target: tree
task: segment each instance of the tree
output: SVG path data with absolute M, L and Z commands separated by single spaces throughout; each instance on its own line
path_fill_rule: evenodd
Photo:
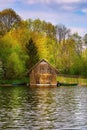
M 25 52 L 26 50 L 26 42 L 27 44 L 30 38 L 30 32 L 27 26 L 27 22 L 25 21 L 21 21 L 20 27 L 15 29 L 16 30 L 13 29 L 10 31 L 11 35 L 13 38 L 14 39 L 18 41 L 18 45 L 19 43 L 21 47 Z
M 22 49 L 20 45 L 17 40 L 14 39 L 10 32 L 9 32 L 0 39 L 0 58 L 3 64 L 4 74 L 4 78 L 14 78 L 18 76 L 19 77 L 24 76 L 26 69 L 26 61 L 27 57 L 26 53 Z
M 56 32 L 54 24 L 53 26 L 49 21 L 46 26 L 46 32 L 47 36 L 49 36 L 51 38 L 55 39 L 56 37 Z
M 17 53 L 18 52 L 13 52 L 13 54 L 12 52 L 10 56 L 9 54 L 8 60 L 7 67 L 6 65 L 7 71 L 7 75 L 6 73 L 7 78 L 17 78 L 25 76 L 25 66 L 24 62 Z
M 83 39 L 86 44 L 87 44 L 87 34 L 85 34 Z
M 57 63 L 57 67 L 61 72 L 66 74 L 67 72 L 69 74 L 71 68 L 74 62 L 75 56 L 76 58 L 75 47 L 75 41 L 74 43 L 73 39 L 69 38 L 71 39 L 67 39 L 65 42 L 61 42 L 61 44 L 58 44 L 58 48 Z
M 56 32 L 57 38 L 60 44 L 62 40 L 63 41 L 65 42 L 65 39 L 68 38 L 69 38 L 70 34 L 70 29 L 67 29 L 64 25 L 60 24 L 61 25 L 58 25 L 54 28 L 56 28 Z
M 81 56 L 82 50 L 82 40 L 81 36 L 78 35 L 78 33 L 75 33 L 70 37 L 75 41 L 76 45 L 76 51 L 79 56 Z
M 29 57 L 29 60 L 27 62 L 27 67 L 30 68 L 34 65 L 39 61 L 39 57 L 37 48 L 35 44 L 32 39 L 31 37 L 29 41 L 26 45 L 26 50 Z
M 31 31 L 43 34 L 47 36 L 55 39 L 56 37 L 56 30 L 54 25 L 53 25 L 49 22 L 42 21 L 39 19 L 32 20 L 30 19 L 27 21 L 28 25 L 28 26 Z
M 85 34 L 83 38 L 83 45 L 86 49 L 87 47 L 87 34 Z
M 4 32 L 1 34 L 5 34 L 5 33 L 10 31 L 12 27 L 13 29 L 14 25 L 15 27 L 19 24 L 21 20 L 20 16 L 16 14 L 16 12 L 12 9 L 6 9 L 1 12 L 0 13 L 0 32 Z
M 2 79 L 4 75 L 3 64 L 1 60 L 0 61 L 0 79 Z

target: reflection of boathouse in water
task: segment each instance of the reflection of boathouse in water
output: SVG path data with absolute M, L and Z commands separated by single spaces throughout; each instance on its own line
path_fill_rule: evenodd
M 35 66 L 31 68 L 30 73 L 30 85 L 38 85 L 36 86 L 45 85 L 43 86 L 47 85 L 49 86 L 52 85 L 57 85 L 57 70 L 46 61 L 47 60 L 42 59 L 42 60 L 38 62 Z

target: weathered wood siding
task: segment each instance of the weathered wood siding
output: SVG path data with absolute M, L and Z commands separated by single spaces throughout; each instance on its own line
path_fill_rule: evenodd
M 55 69 L 52 68 L 47 62 L 43 61 L 41 62 L 34 68 L 32 70 L 30 74 L 30 85 L 40 84 L 44 84 L 55 85 L 57 84 L 56 76 L 57 76 Z

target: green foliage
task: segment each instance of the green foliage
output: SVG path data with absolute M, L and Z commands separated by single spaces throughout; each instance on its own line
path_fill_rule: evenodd
M 54 25 L 53 25 L 49 22 L 42 21 L 39 19 L 34 19 L 36 20 L 29 19 L 28 21 L 27 19 L 27 24 L 29 28 L 31 31 L 40 33 L 53 38 L 55 39 L 56 37 L 56 29 Z
M 24 68 L 24 64 L 22 60 L 20 58 L 16 52 L 12 53 L 8 58 L 8 62 L 7 66 L 6 66 L 8 71 L 7 72 L 7 77 L 9 77 L 9 74 L 11 78 L 20 77 L 18 76 L 23 76 L 25 71 Z
M 2 79 L 4 75 L 3 64 L 1 60 L 0 61 L 0 79 Z
M 39 57 L 37 48 L 35 44 L 32 39 L 32 37 L 26 45 L 27 53 L 29 57 L 29 60 L 27 64 L 30 69 L 33 65 L 34 65 L 39 61 Z
M 3 63 L 3 65 L 5 69 L 6 73 L 5 71 L 6 74 L 5 75 L 6 77 L 4 78 L 13 78 L 19 76 L 23 76 L 25 72 L 26 69 L 25 68 L 26 62 L 25 62 L 27 58 L 25 57 L 27 57 L 25 53 L 23 51 L 18 43 L 11 35 L 11 33 L 7 33 L 0 41 L 0 57 Z
M 75 43 L 75 48 L 78 55 L 80 56 L 82 52 L 82 40 L 81 35 L 80 37 L 78 33 L 75 33 L 71 36 Z
M 16 14 L 16 12 L 14 10 L 10 9 L 6 9 L 0 12 L 0 35 L 1 33 L 4 34 L 9 31 L 12 29 L 10 28 L 17 27 L 18 26 L 21 20 L 20 16 Z

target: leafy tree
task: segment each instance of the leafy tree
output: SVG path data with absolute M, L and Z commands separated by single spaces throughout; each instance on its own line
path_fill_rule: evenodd
M 50 37 L 55 39 L 56 37 L 56 30 L 54 25 L 53 25 L 49 22 L 42 21 L 39 19 L 35 19 L 34 21 L 30 19 L 26 22 L 28 22 L 28 26 L 31 31 L 41 33 L 39 34 L 43 34 Z
M 85 34 L 83 38 L 84 41 L 87 45 L 87 34 Z
M 25 75 L 25 71 L 24 68 L 25 70 L 24 64 L 20 57 L 19 56 L 16 52 L 13 52 L 8 58 L 8 63 L 6 67 L 7 67 L 7 75 L 5 75 L 9 78 L 16 78 L 23 77 Z
M 13 38 L 13 39 L 17 39 L 15 40 L 19 42 L 17 43 L 22 47 L 20 48 L 24 50 L 25 51 L 26 51 L 26 42 L 27 44 L 30 38 L 31 33 L 30 32 L 27 26 L 27 22 L 26 21 L 22 21 L 19 28 L 14 29 L 16 30 L 13 29 L 10 31 L 11 35 Z M 25 52 L 25 53 L 26 53 L 27 52 Z
M 71 70 L 73 63 L 74 65 L 74 60 L 76 56 L 77 58 L 77 55 L 75 51 L 75 44 L 74 40 L 70 38 L 71 39 L 66 40 L 65 42 L 61 42 L 61 44 L 58 44 L 57 60 L 57 67 L 60 71 L 61 72 L 67 74 L 65 73 L 69 74 L 70 72 L 70 68 Z
M 84 49 L 83 51 L 81 60 L 80 64 L 82 64 L 80 71 L 81 69 L 81 73 L 79 74 L 86 76 L 87 76 L 87 49 Z
M 76 51 L 79 56 L 81 55 L 82 51 L 82 40 L 81 36 L 78 35 L 78 33 L 75 33 L 70 37 L 75 41 L 76 45 Z
M 86 48 L 87 48 L 87 34 L 85 34 L 83 38 L 83 47 Z
M 57 38 L 60 44 L 62 40 L 63 41 L 65 42 L 65 39 L 68 38 L 69 38 L 70 34 L 70 29 L 67 29 L 64 25 L 60 24 L 61 25 L 58 25 L 54 28 L 56 28 L 56 32 Z
M 18 45 L 18 41 L 15 40 L 12 36 L 10 32 L 8 33 L 3 37 L 0 39 L 0 57 L 3 63 L 4 73 L 4 78 L 11 78 L 19 76 L 19 77 L 23 76 L 26 70 L 25 65 L 26 67 L 26 61 L 27 57 L 26 52 L 25 54 L 21 47 L 19 43 Z
M 4 32 L 1 34 L 5 34 L 5 33 L 10 31 L 12 27 L 13 29 L 14 25 L 16 28 L 17 24 L 18 26 L 21 20 L 20 16 L 16 14 L 16 12 L 12 9 L 6 9 L 0 12 L 0 32 Z
M 0 61 L 0 79 L 2 79 L 4 75 L 3 64 L 1 60 Z

